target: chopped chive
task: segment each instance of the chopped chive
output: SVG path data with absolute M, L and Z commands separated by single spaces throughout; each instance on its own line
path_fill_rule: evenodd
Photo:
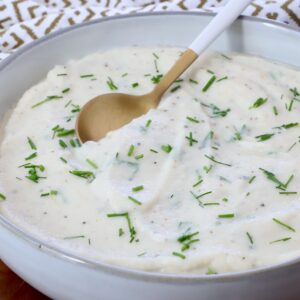
M 246 234 L 251 244 L 253 244 L 253 238 L 248 231 L 247 233 L 246 231 Z
M 128 152 L 128 154 L 127 154 L 129 157 L 132 156 L 134 151 L 135 147 L 134 145 L 130 145 Z
M 157 73 L 159 73 L 158 64 L 157 66 L 157 61 L 155 58 L 154 63 L 155 69 Z
M 214 162 L 218 164 L 224 165 L 225 166 L 232 167 L 232 165 L 230 164 L 225 163 L 215 160 L 214 156 L 211 156 L 205 155 L 205 157 Z
M 126 213 L 117 213 L 107 214 L 107 217 L 111 218 L 114 217 L 125 217 L 127 222 L 128 227 L 130 235 L 130 243 L 132 243 L 134 241 L 136 233 L 134 226 L 132 226 L 132 223 L 128 212 L 124 212 Z
M 261 168 L 258 168 L 266 175 L 267 179 L 268 179 L 274 182 L 274 183 L 278 184 L 278 187 L 286 187 L 284 183 L 279 180 L 275 175 L 275 174 L 271 172 Z
M 47 102 L 60 99 L 64 97 L 58 96 L 49 96 L 44 100 L 39 102 L 33 105 L 31 108 L 35 108 Z
M 6 196 L 4 194 L 0 193 L 0 197 L 1 201 L 2 201 L 6 200 Z
M 34 158 L 37 157 L 37 152 L 35 152 L 33 153 L 24 159 L 27 160 L 25 161 L 30 160 Z
M 129 73 L 124 73 L 120 76 L 122 77 L 126 77 L 128 74 Z
M 213 71 L 208 69 L 207 72 L 211 74 L 215 74 L 215 72 Z
M 287 152 L 291 151 L 296 145 L 298 143 L 296 142 L 290 146 Z
M 279 242 L 285 242 L 291 239 L 291 237 L 287 237 L 285 238 L 284 238 L 272 241 L 269 243 L 271 244 Z
M 227 214 L 220 214 L 219 213 L 218 218 L 234 218 L 235 216 L 235 214 L 231 213 Z
M 32 150 L 37 150 L 37 147 L 36 146 L 30 137 L 27 137 L 27 140 Z
M 96 76 L 93 74 L 84 74 L 79 76 L 81 77 L 79 78 L 88 78 Z
M 255 180 L 256 176 L 252 176 L 249 180 L 248 183 L 250 184 Z
M 228 60 L 232 60 L 232 58 L 224 54 L 221 54 L 221 56 Z
M 256 138 L 258 142 L 262 142 L 268 140 L 274 136 L 274 134 L 264 134 L 254 137 Z
M 190 78 L 189 81 L 190 82 L 196 84 L 198 84 L 198 81 L 195 80 Z
M 159 59 L 159 56 L 155 53 L 154 52 L 152 53 L 155 58 L 158 59 Z
M 62 239 L 66 240 L 75 239 L 81 238 L 85 238 L 85 236 L 83 235 L 80 235 L 76 236 L 71 236 L 65 237 Z
M 89 165 L 95 169 L 99 169 L 98 168 L 97 164 L 92 161 L 93 160 L 87 159 L 86 160 L 86 161 Z
M 153 149 L 150 149 L 150 151 L 154 153 L 158 153 L 159 152 Z
M 142 203 L 136 199 L 130 196 L 128 196 L 128 199 L 132 201 L 133 202 L 138 205 L 142 205 Z
M 205 92 L 209 89 L 216 79 L 216 77 L 214 74 L 209 80 L 204 87 L 203 86 L 202 92 Z
M 255 108 L 257 108 L 265 104 L 268 100 L 267 98 L 260 98 L 262 97 L 259 98 L 254 102 L 252 106 L 250 106 L 250 109 Z
M 210 192 L 206 192 L 201 194 L 195 197 L 198 199 L 204 196 L 212 193 L 212 191 L 208 191 Z
M 149 128 L 152 122 L 152 120 L 150 119 L 148 120 L 147 121 L 145 126 L 148 128 Z
M 185 137 L 189 142 L 189 146 L 193 146 L 193 143 L 198 143 L 198 140 L 194 139 L 193 136 L 192 132 L 189 132 L 189 136 L 185 136 Z
M 123 236 L 125 232 L 124 231 L 122 228 L 119 228 L 118 234 L 119 232 L 119 237 Z
M 276 117 L 278 115 L 278 111 L 276 106 L 273 106 L 273 112 Z
M 288 192 L 284 191 L 286 192 L 279 192 L 279 194 L 288 195 L 295 195 L 298 193 L 296 192 Z
M 182 87 L 179 85 L 178 85 L 176 86 L 169 91 L 172 93 L 176 91 Z
M 203 169 L 206 173 L 207 174 L 212 170 L 213 166 L 211 165 L 209 166 L 204 166 Z
M 137 192 L 143 190 L 144 188 L 144 186 L 142 185 L 134 187 L 132 189 L 133 192 Z
M 281 221 L 275 218 L 272 218 L 273 221 L 282 226 L 286 228 L 291 231 L 296 232 L 296 230 L 292 227 L 289 225 L 285 223 L 284 223 Z
M 63 90 L 62 93 L 68 93 L 70 90 L 70 88 L 67 88 Z
M 142 154 L 135 156 L 135 159 L 138 160 L 144 158 L 144 155 Z
M 199 232 L 195 232 L 190 234 L 185 234 L 181 236 L 177 239 L 178 242 L 182 244 L 182 246 L 181 251 L 183 252 L 189 249 L 191 244 L 192 244 L 199 241 L 198 237 L 197 239 L 193 238 L 199 234 Z
M 64 107 L 67 108 L 72 102 L 72 100 L 69 100 Z
M 194 117 L 195 118 L 188 116 L 185 118 L 190 121 L 195 123 L 199 123 L 199 120 L 198 119 Z
M 172 255 L 176 256 L 182 259 L 185 259 L 186 257 L 186 256 L 182 254 L 177 252 L 173 252 Z
M 203 204 L 201 200 L 199 199 L 197 195 L 196 195 L 191 191 L 190 190 L 191 195 L 196 199 L 201 207 L 203 207 Z
M 222 201 L 227 202 L 228 202 L 228 198 L 223 198 Z
M 113 81 L 109 76 L 108 79 L 106 82 L 108 86 L 111 90 L 118 90 L 118 88 L 114 83 Z
M 132 87 L 135 88 L 139 86 L 139 83 L 137 82 L 133 83 L 132 82 Z
M 51 192 L 41 194 L 40 196 L 42 197 L 51 196 L 56 196 L 58 193 L 58 191 L 54 190 L 49 191 Z
M 300 124 L 297 122 L 296 123 L 292 123 L 284 124 L 281 126 L 279 126 L 285 129 L 289 129 L 295 127 L 296 127 Z
M 172 147 L 172 146 L 168 144 L 166 145 L 162 145 L 161 148 L 164 152 L 169 153 L 171 152 L 173 148 Z
M 95 177 L 94 173 L 89 171 L 71 170 L 73 171 L 70 171 L 68 172 L 76 176 L 87 179 L 94 179 Z
M 207 203 L 203 203 L 204 206 L 211 206 L 220 205 L 220 203 L 216 202 L 209 202 Z
M 152 83 L 153 81 L 153 84 L 158 84 L 163 76 L 162 74 L 158 74 L 160 75 L 152 76 L 151 79 Z
M 66 130 L 68 129 L 64 129 L 62 130 L 57 133 L 57 137 L 63 137 L 71 135 L 74 135 L 75 133 L 75 129 L 70 129 Z
M 69 141 L 71 146 L 74 148 L 76 147 L 75 141 L 72 139 Z
M 64 162 L 65 163 L 67 163 L 67 160 L 62 157 L 60 157 L 60 160 Z
M 59 145 L 64 149 L 68 147 L 66 143 L 62 140 L 60 139 L 59 141 Z
M 56 75 L 58 76 L 67 76 L 69 74 L 63 73 L 59 74 Z
M 217 80 L 217 82 L 221 82 L 221 81 L 229 79 L 228 78 L 228 76 L 225 76 Z
M 193 183 L 193 187 L 196 187 L 202 183 L 203 181 L 204 180 L 200 179 L 194 184 Z

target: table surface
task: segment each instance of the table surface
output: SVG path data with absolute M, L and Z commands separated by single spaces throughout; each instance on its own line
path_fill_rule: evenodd
M 43 295 L 33 288 L 9 269 L 1 260 L 0 263 L 0 299 L 3 300 L 49 300 L 49 298 Z

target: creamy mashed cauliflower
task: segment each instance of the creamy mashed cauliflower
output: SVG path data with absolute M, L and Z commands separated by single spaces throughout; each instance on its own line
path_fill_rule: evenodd
M 23 230 L 56 247 L 89 259 L 148 271 L 207 274 L 240 271 L 280 263 L 299 256 L 300 232 L 300 167 L 299 123 L 300 107 L 300 74 L 299 70 L 260 58 L 237 54 L 209 53 L 197 61 L 165 94 L 158 108 L 137 119 L 120 129 L 110 133 L 98 142 L 79 143 L 74 130 L 76 116 L 87 101 L 100 94 L 116 91 L 134 94 L 143 94 L 153 89 L 181 53 L 181 49 L 169 48 L 124 48 L 91 55 L 63 66 L 57 66 L 50 72 L 45 80 L 28 90 L 20 100 L 7 124 L 1 146 L 0 171 L 1 213 Z

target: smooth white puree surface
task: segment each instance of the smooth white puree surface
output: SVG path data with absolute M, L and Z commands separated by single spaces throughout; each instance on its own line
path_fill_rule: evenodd
M 43 81 L 26 92 L 15 109 L 5 129 L 5 136 L 1 146 L 0 169 L 0 191 L 2 196 L 1 213 L 22 229 L 53 245 L 86 258 L 151 271 L 179 273 L 218 273 L 238 271 L 284 262 L 300 255 L 300 201 L 299 197 L 300 177 L 299 127 L 300 103 L 300 75 L 299 70 L 260 58 L 236 54 L 224 56 L 219 53 L 210 54 L 197 61 L 165 95 L 158 108 L 141 117 L 97 142 L 89 142 L 78 148 L 73 132 L 59 138 L 59 133 L 74 129 L 78 108 L 97 95 L 114 91 L 136 94 L 142 94 L 152 89 L 159 74 L 164 74 L 180 55 L 180 49 L 146 48 L 125 48 L 91 55 L 63 66 L 56 66 Z M 85 178 L 69 173 L 74 170 L 94 173 L 84 173 Z M 25 176 L 41 176 L 34 182 Z M 144 188 L 138 191 L 131 190 L 138 185 Z M 57 125 L 65 130 L 53 132 Z M 43 165 L 42 170 L 31 165 Z M 45 99 L 49 101 L 32 107 Z M 28 144 L 27 136 L 35 145 Z M 120 216 L 107 216 L 110 214 L 124 214 Z

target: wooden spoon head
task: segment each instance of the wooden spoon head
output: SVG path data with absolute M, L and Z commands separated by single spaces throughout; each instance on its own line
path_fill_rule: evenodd
M 155 107 L 154 101 L 151 101 L 151 98 L 150 94 L 140 96 L 136 96 L 119 93 L 111 93 L 109 94 L 104 94 L 96 97 L 83 106 L 77 119 L 76 128 L 77 135 L 81 142 L 85 142 L 91 140 L 96 141 L 102 138 L 110 131 L 120 128 L 134 119 L 146 113 L 150 108 Z

